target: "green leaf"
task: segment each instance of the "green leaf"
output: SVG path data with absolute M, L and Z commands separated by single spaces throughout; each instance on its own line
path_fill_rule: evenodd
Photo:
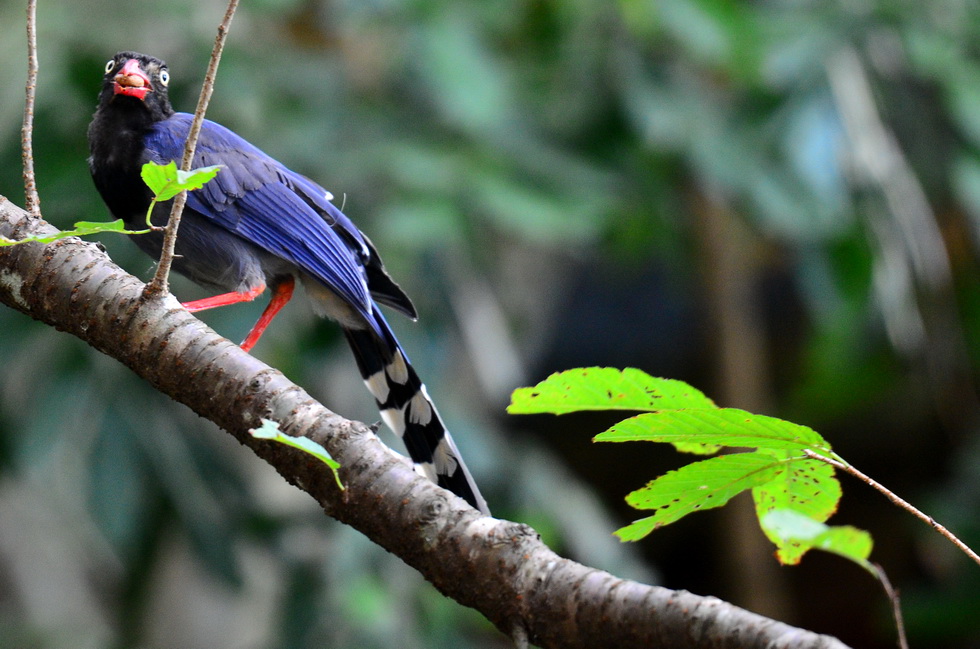
M 333 473 L 336 483 L 340 489 L 345 490 L 338 473 L 340 464 L 330 456 L 328 452 L 319 444 L 310 439 L 303 437 L 294 437 L 281 432 L 276 422 L 266 419 L 262 419 L 260 428 L 248 430 L 250 434 L 257 439 L 264 439 L 277 442 L 303 451 L 317 458 L 329 467 Z
M 645 487 L 629 494 L 626 499 L 629 504 L 638 509 L 657 509 L 654 515 L 637 521 L 617 531 L 616 535 L 625 541 L 638 540 L 659 527 L 672 523 L 692 512 L 722 506 L 739 493 L 769 482 L 786 470 L 786 460 L 768 454 L 751 452 L 728 454 L 699 461 L 670 472 L 652 481 Z
M 154 201 L 166 201 L 175 196 L 182 191 L 198 189 L 215 177 L 222 165 L 215 165 L 184 171 L 178 169 L 176 162 L 172 161 L 165 165 L 150 161 L 143 165 L 141 172 L 141 177 L 154 194 Z
M 131 231 L 127 230 L 124 223 L 121 219 L 110 222 L 95 222 L 81 221 L 75 223 L 73 232 L 80 236 L 104 232 L 113 232 L 126 234 L 142 233 L 146 231 Z
M 683 410 L 641 414 L 618 423 L 593 438 L 598 442 L 648 441 L 673 444 L 679 451 L 703 454 L 716 452 L 722 447 L 742 447 L 786 450 L 800 453 L 807 448 L 837 459 L 828 442 L 812 429 L 768 416 L 753 414 L 736 408 L 713 409 Z
M 681 381 L 653 377 L 637 369 L 629 368 L 621 370 L 614 368 L 592 367 L 569 370 L 554 374 L 533 387 L 515 389 L 507 411 L 512 414 L 538 414 L 543 413 L 562 414 L 586 410 L 637 410 L 650 411 L 687 408 L 716 408 L 715 404 L 700 391 Z
M 759 519 L 763 529 L 769 538 L 777 537 L 781 539 L 781 545 L 793 544 L 803 549 L 800 556 L 811 548 L 833 553 L 853 561 L 878 577 L 877 571 L 868 561 L 873 545 L 872 537 L 868 532 L 851 526 L 830 526 L 791 509 L 775 509 Z M 792 563 L 798 563 L 798 559 Z
M 167 200 L 163 197 L 168 187 L 175 184 L 177 180 L 177 164 L 173 161 L 165 165 L 150 161 L 143 165 L 141 171 L 141 177 L 157 198 L 159 200 Z M 173 192 L 170 197 L 176 195 L 179 190 Z
M 177 183 L 182 189 L 191 190 L 195 190 L 200 188 L 215 177 L 223 165 L 213 165 L 192 169 L 188 171 L 177 170 Z
M 92 222 L 82 221 L 74 223 L 74 229 L 61 231 L 50 235 L 25 237 L 19 240 L 12 240 L 0 236 L 0 246 L 16 245 L 31 242 L 46 244 L 71 236 L 86 236 L 106 232 L 125 234 L 144 234 L 150 230 L 131 231 L 126 229 L 124 222 L 120 219 L 110 222 Z
M 841 486 L 835 475 L 834 467 L 818 460 L 794 458 L 786 466 L 786 470 L 771 481 L 753 489 L 757 515 L 767 536 L 777 547 L 777 558 L 782 564 L 797 564 L 809 547 L 793 539 L 788 540 L 770 531 L 762 523 L 772 511 L 790 510 L 822 524 L 836 511 L 841 495 Z M 780 451 L 769 451 L 768 454 L 776 456 Z M 786 459 L 791 455 L 787 452 L 783 452 Z

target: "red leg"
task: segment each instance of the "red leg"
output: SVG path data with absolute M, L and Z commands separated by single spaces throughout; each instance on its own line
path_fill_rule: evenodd
M 246 292 L 234 292 L 223 294 L 184 303 L 181 305 L 190 312 L 195 312 L 218 307 L 225 306 L 241 302 L 252 301 L 266 289 L 265 283 L 258 286 Z
M 294 279 L 291 275 L 275 286 L 272 298 L 264 311 L 245 339 L 241 344 L 241 348 L 245 351 L 250 351 L 254 346 L 273 319 L 292 297 L 294 286 Z

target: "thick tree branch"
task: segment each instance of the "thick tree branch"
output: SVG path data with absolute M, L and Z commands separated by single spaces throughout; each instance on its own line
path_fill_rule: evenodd
M 560 557 L 542 544 L 534 530 L 524 525 L 482 516 L 460 499 L 417 476 L 403 458 L 386 447 L 364 424 L 349 421 L 323 407 L 279 372 L 246 353 L 186 312 L 172 296 L 159 301 L 142 298 L 142 283 L 113 264 L 95 244 L 67 239 L 49 245 L 29 244 L 0 249 L 0 302 L 71 334 L 124 363 L 164 393 L 225 429 L 275 468 L 285 479 L 313 496 L 330 516 L 349 524 L 417 569 L 444 594 L 483 613 L 504 633 L 546 647 L 635 647 L 764 649 L 791 648 L 846 649 L 837 639 L 794 628 L 746 611 L 717 599 L 630 582 Z M 341 476 L 347 488 L 340 492 L 324 465 L 307 455 L 278 444 L 253 439 L 247 432 L 264 417 L 275 421 L 289 434 L 307 436 L 323 444 L 342 465 Z M 32 218 L 0 195 L 0 235 L 16 238 L 51 227 Z

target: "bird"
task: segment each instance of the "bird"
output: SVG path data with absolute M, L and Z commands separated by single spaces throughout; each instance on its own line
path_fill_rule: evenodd
M 290 169 L 217 122 L 203 120 L 192 167 L 221 165 L 216 177 L 199 189 L 189 192 L 177 236 L 173 269 L 216 295 L 182 304 L 190 312 L 254 300 L 268 288 L 271 292 L 270 302 L 240 347 L 248 352 L 291 297 L 298 279 L 317 314 L 338 322 L 352 351 L 360 374 L 375 400 L 385 423 L 402 439 L 418 473 L 459 496 L 486 515 L 488 507 L 418 375 L 378 306 L 382 304 L 414 320 L 418 313 L 407 295 L 389 275 L 374 245 L 332 201 L 333 195 L 314 181 Z M 141 166 L 150 161 L 162 164 L 181 160 L 193 115 L 174 111 L 168 95 L 170 72 L 163 59 L 125 50 L 114 55 L 105 66 L 97 107 L 88 129 L 90 171 L 97 190 L 111 214 L 131 228 L 144 226 L 153 195 L 141 177 Z M 162 250 L 163 232 L 158 229 L 130 237 L 139 249 L 158 259 Z M 173 200 L 156 204 L 150 222 L 157 227 L 166 224 Z

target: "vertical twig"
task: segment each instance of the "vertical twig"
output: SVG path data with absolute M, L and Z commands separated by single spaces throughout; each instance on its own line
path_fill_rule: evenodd
M 892 612 L 895 620 L 899 649 L 909 649 L 904 623 L 904 619 L 902 614 L 899 593 L 892 585 L 885 572 L 879 564 L 871 564 L 872 567 L 879 581 L 882 585 L 892 606 Z
M 34 169 L 34 161 L 32 139 L 33 123 L 38 66 L 37 55 L 36 26 L 36 0 L 27 0 L 27 34 L 28 56 L 28 73 L 26 87 L 26 96 L 21 140 L 22 146 L 23 174 L 25 190 L 25 208 L 35 217 L 40 217 L 40 200 L 37 190 Z
M 198 138 L 206 110 L 212 94 L 218 66 L 231 21 L 238 6 L 238 0 L 230 0 L 224 18 L 218 27 L 216 39 L 185 147 L 180 169 L 190 171 Z M 160 260 L 154 277 L 144 290 L 144 296 L 151 297 L 168 292 L 168 278 L 174 255 L 174 248 L 181 215 L 186 202 L 186 190 L 175 197 L 165 234 Z
M 527 629 L 521 623 L 516 623 L 512 626 L 511 635 L 511 639 L 515 649 L 527 649 L 529 646 L 529 642 Z

